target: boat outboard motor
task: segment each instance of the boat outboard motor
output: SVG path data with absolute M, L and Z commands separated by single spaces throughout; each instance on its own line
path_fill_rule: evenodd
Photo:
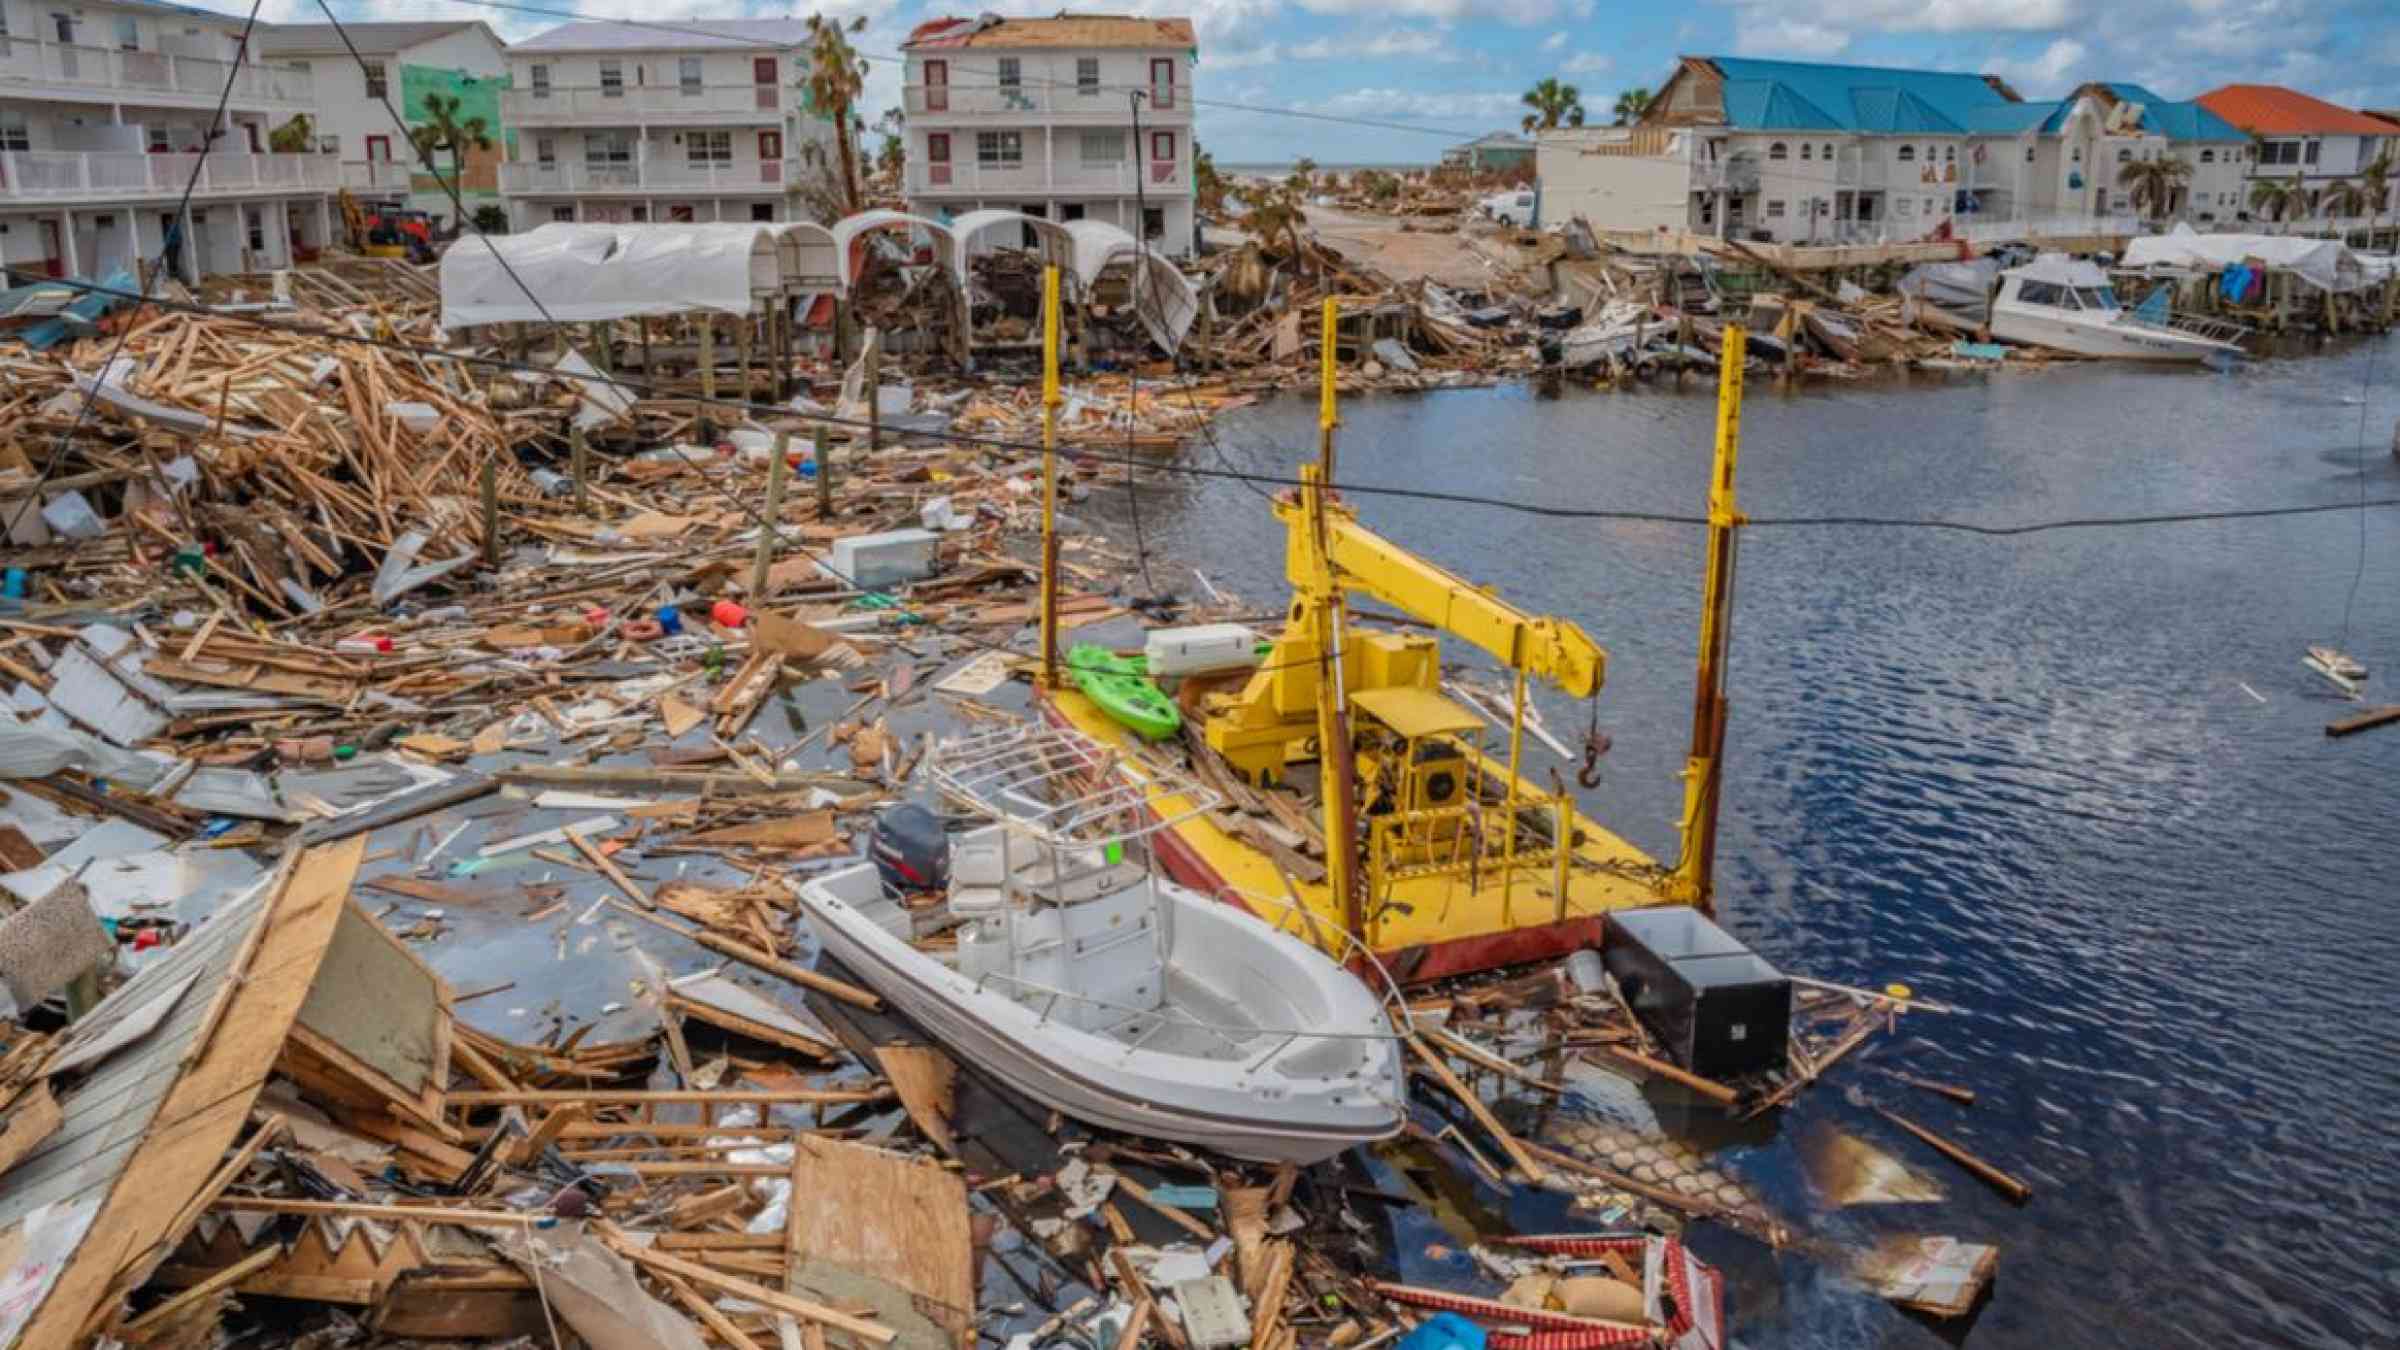
M 868 851 L 887 893 L 946 891 L 950 877 L 950 844 L 940 819 L 923 807 L 909 802 L 878 813 L 871 831 Z

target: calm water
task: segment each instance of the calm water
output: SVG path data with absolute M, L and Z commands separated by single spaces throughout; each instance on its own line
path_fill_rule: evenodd
M 1899 979 L 1967 1014 L 1916 1017 L 1871 1061 L 1976 1086 L 1983 1102 L 1966 1112 L 1853 1066 L 1810 1096 L 1776 1140 L 1725 1154 L 1728 1166 L 1789 1197 L 1791 1140 L 1814 1118 L 1854 1127 L 1952 1186 L 1946 1206 L 1796 1217 L 1842 1240 L 1888 1231 L 1942 1232 L 2003 1247 L 1997 1295 L 1966 1332 L 1974 1346 L 2352 1346 L 2400 1343 L 2400 1140 L 2391 1111 L 2400 1080 L 2400 727 L 2333 742 L 2322 725 L 2345 710 L 2297 662 L 2305 643 L 2338 639 L 2362 541 L 2359 512 L 1994 539 L 1924 531 L 1757 529 L 1745 535 L 1731 677 L 1733 712 L 1719 883 L 1722 917 L 1747 940 L 1791 969 L 1868 985 Z M 2110 369 L 1936 378 L 1779 395 L 1761 386 L 1749 403 L 1740 495 L 1753 516 L 1852 512 L 1997 522 L 2354 499 L 2399 495 L 2400 342 L 2377 342 L 2220 373 Z M 1577 618 L 1613 653 L 1602 716 L 1617 745 L 1589 807 L 1656 855 L 1672 856 L 1701 578 L 1701 533 L 1688 527 L 1562 521 L 1401 499 L 1355 497 L 1368 523 L 1528 605 Z M 1574 392 L 1548 401 L 1521 387 L 1354 401 L 1341 437 L 1345 479 L 1576 504 L 1697 513 L 1703 505 L 1712 405 L 1703 394 Z M 1938 1345 L 1945 1337 L 1790 1256 L 1778 1262 L 1730 1238 L 1707 1247 L 1735 1279 L 1741 1343 L 1752 1346 Z M 1282 542 L 1263 505 L 1236 483 L 1160 477 L 1141 494 L 1150 545 L 1271 604 Z M 2387 697 L 2400 680 L 2400 510 L 2365 513 L 2365 570 L 2347 636 Z M 1313 406 L 1289 396 L 1231 419 L 1192 459 L 1286 473 L 1312 441 Z M 2039 1194 L 2020 1211 L 1842 1098 L 1857 1083 L 2028 1178 Z M 1086 509 L 1096 527 L 1123 538 L 1122 493 L 1099 493 Z M 1570 736 L 1583 715 L 1553 695 L 1544 712 Z

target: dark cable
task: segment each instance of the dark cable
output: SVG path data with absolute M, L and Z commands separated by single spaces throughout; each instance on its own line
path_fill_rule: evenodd
M 1147 240 L 1146 197 L 1147 162 L 1138 110 L 1143 94 L 1137 89 L 1128 91 L 1132 130 L 1131 162 L 1135 173 L 1137 205 L 1135 260 L 1130 278 L 1134 294 L 1137 322 L 1140 311 L 1140 294 L 1151 258 Z M 1126 424 L 1125 488 L 1139 565 L 1147 595 L 1155 598 L 1159 592 L 1151 573 L 1133 464 L 1135 456 L 1135 420 L 1139 414 L 1138 359 L 1127 364 L 1129 401 Z
M 122 353 L 135 325 L 129 322 L 121 326 L 118 336 L 79 406 L 74 422 L 61 434 L 25 498 L 0 533 L 0 538 L 13 538 L 26 512 L 39 503 L 41 490 L 63 462 L 70 443 L 81 430 L 95 404 L 107 374 Z M 175 211 L 175 238 L 190 244 L 184 233 L 189 227 L 188 207 L 217 137 L 225 133 L 222 124 L 233 86 L 249 53 L 249 42 L 262 0 L 253 0 L 239 40 L 235 61 L 229 63 L 226 80 Z M 164 278 L 173 242 L 164 240 L 155 276 Z M 151 288 L 150 278 L 136 277 L 145 301 Z M 127 212 L 128 230 L 134 229 L 134 212 Z M 237 206 L 237 223 L 247 226 Z

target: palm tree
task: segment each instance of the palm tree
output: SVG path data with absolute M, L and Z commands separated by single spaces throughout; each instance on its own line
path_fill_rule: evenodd
M 1554 77 L 1546 77 L 1522 95 L 1521 101 L 1532 110 L 1522 119 L 1522 130 L 1528 134 L 1557 128 L 1563 125 L 1577 127 L 1584 125 L 1585 111 L 1580 102 L 1579 90 L 1575 86 L 1562 84 Z
M 1629 125 L 1642 117 L 1651 103 L 1652 93 L 1647 86 L 1636 86 L 1622 91 L 1616 98 L 1612 112 L 1614 124 L 1620 126 Z
M 2320 197 L 2320 208 L 2328 218 L 2364 215 L 2369 195 L 2357 182 L 2345 179 L 2329 184 Z
M 1212 154 L 1196 143 L 1194 149 L 1194 183 L 1197 209 L 1205 214 L 1220 215 L 1224 212 L 1227 187 L 1214 162 Z
M 2304 206 L 2305 196 L 2300 177 L 2296 175 L 2289 181 L 2270 178 L 2257 179 L 2251 187 L 2250 204 L 2253 209 L 2268 213 L 2271 219 L 2278 222 L 2283 221 L 2288 213 Z
M 283 124 L 270 130 L 268 139 L 270 150 L 277 153 L 308 153 L 316 148 L 313 121 L 308 113 L 296 114 Z
M 2177 192 L 2192 176 L 2192 166 L 2181 158 L 2163 157 L 2131 161 L 2118 168 L 2118 182 L 2129 194 L 2137 208 L 2150 220 L 2165 215 Z
M 2381 215 L 2388 200 L 2390 184 L 2396 172 L 2400 172 L 2400 162 L 2396 162 L 2392 151 L 2386 150 L 2360 171 L 2360 183 L 2368 202 L 2370 217 L 2370 247 L 2374 229 L 2379 226 Z
M 862 207 L 853 130 L 853 106 L 862 93 L 868 66 L 850 44 L 846 34 L 861 31 L 867 22 L 863 14 L 845 28 L 839 20 L 828 21 L 820 14 L 811 14 L 808 20 L 810 64 L 805 89 L 811 110 L 831 121 L 835 130 L 841 180 L 841 195 L 848 213 L 855 213 Z
M 481 116 L 460 120 L 458 115 L 463 109 L 463 98 L 429 93 L 425 99 L 424 120 L 410 130 L 410 138 L 421 160 L 432 168 L 434 154 L 447 152 L 451 160 L 451 181 L 453 188 L 463 188 L 463 156 L 470 150 L 488 152 L 494 148 L 488 125 Z
M 1308 156 L 1302 156 L 1294 161 L 1289 179 L 1290 184 L 1300 193 L 1305 194 L 1314 187 L 1318 163 Z
M 1245 199 L 1251 204 L 1240 220 L 1240 227 L 1267 248 L 1280 238 L 1289 245 L 1292 257 L 1298 258 L 1301 253 L 1300 229 L 1305 221 L 1299 193 L 1291 187 L 1267 184 L 1245 188 Z

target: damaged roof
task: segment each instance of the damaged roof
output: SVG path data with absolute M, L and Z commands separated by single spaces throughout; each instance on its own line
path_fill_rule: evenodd
M 917 25 L 903 45 L 903 50 L 969 48 L 1157 48 L 1192 49 L 1197 43 L 1190 18 L 1151 18 L 1123 15 L 1061 13 L 1046 18 L 1002 18 L 988 14 L 976 19 L 940 18 Z

